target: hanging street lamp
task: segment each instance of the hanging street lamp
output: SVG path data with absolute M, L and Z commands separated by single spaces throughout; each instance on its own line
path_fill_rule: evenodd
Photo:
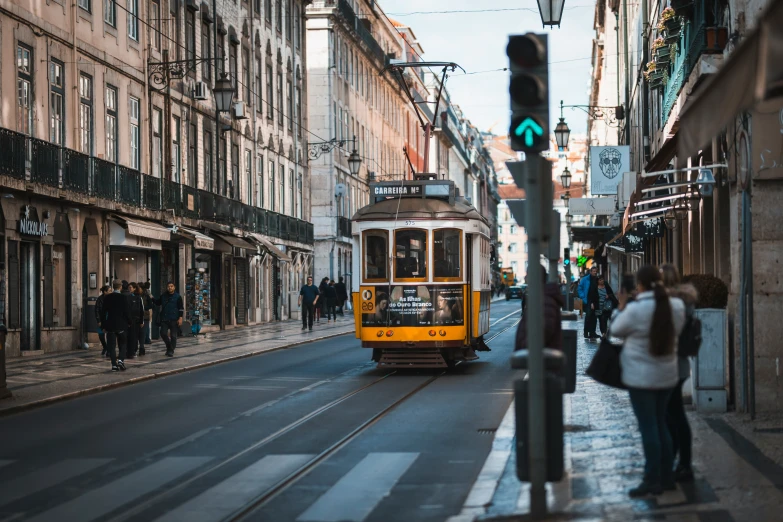
M 559 122 L 556 126 L 554 132 L 558 149 L 562 151 L 563 150 L 567 149 L 569 141 L 570 135 L 570 130 L 568 126 L 564 120 L 563 111 L 563 102 L 561 99 L 560 106 L 560 115 Z
M 348 159 L 350 171 L 353 176 L 358 176 L 362 160 L 356 149 L 355 141 L 355 137 L 354 135 L 353 145 L 353 149 Z
M 562 15 L 563 13 L 565 0 L 537 0 L 539 11 L 543 26 L 560 26 Z
M 572 175 L 571 174 L 568 168 L 569 167 L 565 167 L 560 177 L 563 188 L 567 190 L 570 188 Z
M 228 77 L 227 73 L 221 73 L 221 77 L 217 81 L 213 90 L 217 109 L 218 112 L 228 112 L 230 111 L 235 91 L 231 81 Z

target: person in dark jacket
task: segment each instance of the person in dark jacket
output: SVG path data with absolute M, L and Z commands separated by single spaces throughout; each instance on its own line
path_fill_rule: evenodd
M 597 317 L 593 310 L 589 304 L 589 297 L 597 286 L 598 273 L 597 266 L 593 265 L 588 272 L 580 281 L 578 287 L 578 295 L 582 302 L 582 308 L 585 314 L 584 325 L 584 335 L 585 339 L 592 339 L 597 337 L 596 333 Z
M 102 327 L 107 334 L 107 347 L 114 372 L 126 369 L 124 362 L 127 346 L 127 331 L 131 323 L 131 320 L 127 297 L 121 294 L 122 282 L 118 280 L 113 280 L 113 292 L 105 296 L 103 302 L 103 318 Z M 119 358 L 116 353 L 115 348 L 119 343 Z
M 320 305 L 318 308 L 318 313 L 316 317 L 316 322 L 320 322 L 320 317 L 321 317 L 327 314 L 328 299 L 326 297 L 326 288 L 328 287 L 329 277 L 324 277 L 321 281 L 319 285 L 319 294 L 322 296 L 320 301 Z
M 95 308 L 95 315 L 98 328 L 97 332 L 102 346 L 102 356 L 109 357 L 107 346 L 106 335 L 101 326 L 104 320 L 104 300 L 105 296 L 111 293 L 111 287 L 107 285 L 100 288 L 100 293 L 96 301 Z
M 544 347 L 562 350 L 563 346 L 562 337 L 561 314 L 561 310 L 564 305 L 564 300 L 557 283 L 546 283 L 547 275 L 545 268 L 541 267 L 541 276 L 544 283 Z M 527 349 L 527 320 L 526 313 L 528 304 L 526 299 L 522 319 L 519 323 L 516 336 L 515 346 L 515 350 Z
M 154 301 L 150 292 L 150 285 L 149 281 L 145 283 L 140 283 L 143 289 L 142 296 L 145 311 L 144 322 L 144 344 L 147 345 L 152 343 L 151 336 L 151 324 L 153 313 Z
M 600 328 L 602 336 L 606 336 L 608 321 L 612 312 L 619 304 L 612 289 L 608 284 L 603 275 L 599 275 L 597 279 L 597 284 L 595 287 L 591 286 L 588 295 L 588 305 L 597 318 Z
M 181 327 L 184 313 L 184 307 L 182 297 L 176 292 L 176 288 L 173 282 L 167 283 L 167 291 L 161 295 L 159 299 L 155 299 L 155 304 L 161 307 L 159 316 L 160 326 L 160 335 L 166 346 L 166 356 L 173 357 L 176 346 L 177 334 L 176 336 L 177 328 Z
M 337 294 L 337 309 L 340 315 L 344 317 L 344 309 L 345 303 L 348 297 L 347 289 L 343 277 L 339 277 L 338 281 L 335 285 L 335 289 Z
M 337 300 L 337 292 L 335 288 L 335 283 L 333 279 L 325 286 L 326 308 L 327 323 L 330 319 L 336 321 L 336 317 L 335 308 Z
M 127 296 L 129 303 L 129 307 L 131 318 L 131 324 L 128 335 L 128 342 L 127 357 L 130 359 L 135 358 L 137 351 L 143 355 L 144 353 L 143 334 L 144 314 L 143 301 L 141 297 L 137 283 L 131 282 L 129 285 L 129 295 Z
M 301 288 L 297 305 L 302 306 L 302 319 L 303 323 L 302 330 L 312 330 L 315 311 L 320 295 L 318 289 L 313 283 L 313 277 L 308 276 L 306 285 Z

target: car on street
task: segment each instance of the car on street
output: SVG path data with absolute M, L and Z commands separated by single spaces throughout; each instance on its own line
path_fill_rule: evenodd
M 527 285 L 515 285 L 507 288 L 505 295 L 507 301 L 513 298 L 518 298 L 524 301 L 524 298 L 526 293 Z

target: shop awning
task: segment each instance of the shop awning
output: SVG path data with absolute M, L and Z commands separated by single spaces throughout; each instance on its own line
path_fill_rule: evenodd
M 241 238 L 231 235 L 215 232 L 214 233 L 215 236 L 225 242 L 234 247 L 240 248 L 252 251 L 256 251 L 258 248 L 254 245 Z
M 195 250 L 214 250 L 214 239 L 197 231 L 180 226 L 177 228 L 175 233 L 188 239 L 193 241 Z
M 171 237 L 171 230 L 163 225 L 148 221 L 111 214 L 108 218 L 119 223 L 126 229 L 128 234 L 163 241 L 170 241 Z
M 281 261 L 290 263 L 292 261 L 291 257 L 260 235 L 255 233 L 249 233 L 247 237 L 255 242 L 260 246 L 265 249 L 271 254 L 276 257 Z
M 765 11 L 760 14 L 758 27 L 747 37 L 730 56 L 718 73 L 706 81 L 691 103 L 686 105 L 680 117 L 678 156 L 686 157 L 693 156 L 726 127 L 732 125 L 737 114 L 767 100 L 783 95 L 783 30 L 783 0 L 772 0 Z

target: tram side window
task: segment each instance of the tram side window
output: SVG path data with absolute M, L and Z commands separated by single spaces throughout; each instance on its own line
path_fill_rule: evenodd
M 379 279 L 388 280 L 388 273 L 387 269 L 388 259 L 388 232 L 379 230 L 372 230 L 365 232 L 364 254 L 365 260 L 365 279 Z
M 420 230 L 401 230 L 395 232 L 395 246 L 396 250 L 395 263 L 395 279 L 427 278 L 427 274 L 426 259 L 427 259 L 426 250 L 427 236 L 426 231 Z
M 453 278 L 460 278 L 461 252 L 461 231 L 456 229 L 442 229 L 434 231 L 434 242 L 433 246 L 434 250 L 434 275 L 435 279 Z

